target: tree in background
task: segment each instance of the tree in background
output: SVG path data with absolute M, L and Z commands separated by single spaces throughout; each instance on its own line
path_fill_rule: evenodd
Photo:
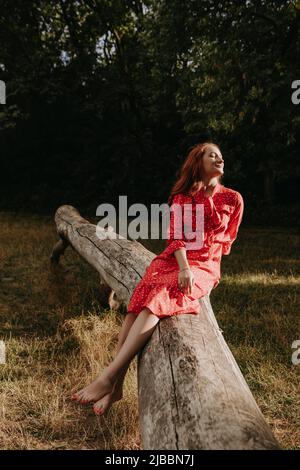
M 299 178 L 296 159 L 299 130 L 299 111 L 291 100 L 291 83 L 298 78 L 297 61 L 299 54 L 299 1 L 223 1 L 135 0 L 43 1 L 31 0 L 27 2 L 2 0 L 0 4 L 0 78 L 7 83 L 7 104 L 0 107 L 1 183 L 1 209 L 11 209 L 49 211 L 66 202 L 95 212 L 95 207 L 105 199 L 116 203 L 119 194 L 127 194 L 129 201 L 160 202 L 166 199 L 182 160 L 191 144 L 210 138 L 220 144 L 225 158 L 225 184 L 231 185 L 244 193 L 249 207 L 269 206 L 284 199 L 287 205 L 293 199 Z

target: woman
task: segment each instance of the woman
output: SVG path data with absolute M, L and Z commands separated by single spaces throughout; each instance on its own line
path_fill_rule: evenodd
M 240 193 L 219 183 L 224 173 L 224 162 L 219 146 L 210 142 L 195 145 L 190 151 L 180 170 L 180 175 L 171 192 L 168 202 L 183 208 L 183 218 L 177 218 L 171 210 L 167 245 L 164 251 L 153 259 L 147 268 L 144 276 L 134 290 L 127 308 L 127 313 L 120 332 L 115 358 L 91 384 L 71 396 L 80 403 L 94 403 L 94 412 L 99 415 L 103 414 L 113 402 L 121 399 L 124 378 L 131 361 L 139 350 L 143 347 L 152 334 L 159 320 L 174 315 L 183 314 L 198 314 L 200 310 L 199 298 L 207 294 L 218 285 L 220 278 L 220 268 L 222 255 L 229 255 L 232 244 L 236 238 L 242 218 L 244 206 L 243 199 Z M 196 204 L 202 204 L 204 208 L 204 230 L 202 234 L 202 243 L 197 246 L 185 237 L 184 218 L 185 204 L 189 204 L 192 209 L 192 232 L 195 233 Z M 176 236 L 179 232 L 183 234 L 180 239 Z

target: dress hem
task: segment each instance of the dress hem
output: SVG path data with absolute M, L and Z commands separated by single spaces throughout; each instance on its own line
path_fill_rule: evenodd
M 141 313 L 141 311 L 145 308 L 149 309 L 153 315 L 157 316 L 159 318 L 166 318 L 182 314 L 189 314 L 198 315 L 200 312 L 200 305 L 198 311 L 194 311 L 188 310 L 177 311 L 173 313 L 169 314 L 158 314 L 154 312 L 153 311 L 148 305 L 143 305 L 140 310 L 139 312 L 131 310 L 126 312 L 126 315 L 130 313 L 132 313 L 137 316 Z

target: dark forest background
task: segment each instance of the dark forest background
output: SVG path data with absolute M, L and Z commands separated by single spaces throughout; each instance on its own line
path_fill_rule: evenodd
M 0 105 L 1 184 L 0 210 L 52 214 L 59 205 L 66 203 L 74 205 L 82 212 L 95 215 L 96 207 L 103 202 L 118 203 L 119 195 L 128 195 L 128 205 L 139 201 L 148 204 L 166 202 L 178 170 L 191 145 L 209 139 L 220 145 L 225 161 L 223 184 L 241 192 L 245 201 L 245 224 L 294 226 L 299 223 L 298 189 L 300 182 L 298 159 L 300 118 L 298 106 L 292 103 L 292 82 L 300 77 L 299 67 L 300 47 L 299 33 L 300 1 L 290 1 L 132 0 L 46 1 L 0 0 L 0 79 L 6 83 L 6 104 Z

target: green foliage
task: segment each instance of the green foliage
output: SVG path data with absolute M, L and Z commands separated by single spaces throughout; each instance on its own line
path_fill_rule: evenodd
M 297 59 L 299 55 L 299 2 L 288 1 L 226 0 L 220 1 L 140 0 L 91 0 L 83 2 L 2 0 L 0 12 L 0 78 L 7 84 L 7 104 L 0 107 L 0 142 L 2 153 L 1 208 L 52 211 L 64 201 L 94 211 L 103 200 L 115 202 L 119 194 L 127 194 L 129 201 L 160 202 L 167 198 L 179 167 L 190 144 L 210 138 L 220 144 L 225 158 L 225 185 L 231 185 L 242 192 L 251 206 L 254 195 L 268 204 L 282 203 L 282 183 L 291 185 L 300 178 L 296 160 L 300 125 L 298 107 L 291 102 L 291 83 L 298 78 Z M 296 192 L 291 191 L 284 202 L 292 202 Z

